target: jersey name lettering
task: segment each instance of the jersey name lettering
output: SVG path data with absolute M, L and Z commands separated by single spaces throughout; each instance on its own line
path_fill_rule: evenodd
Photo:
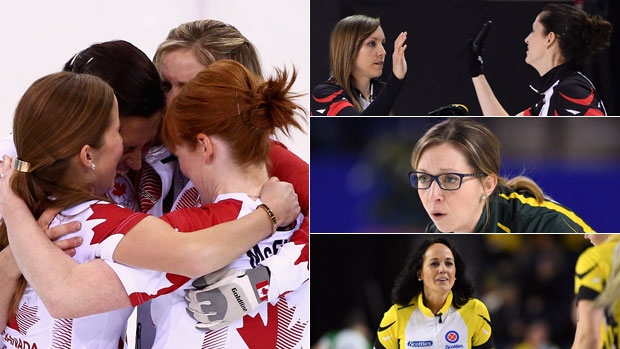
M 14 346 L 15 348 L 24 349 L 38 349 L 38 347 L 36 343 L 31 343 L 27 341 L 25 341 L 19 338 L 15 338 L 9 335 L 8 333 L 4 332 L 4 342 L 7 344 Z
M 246 254 L 250 259 L 250 264 L 253 269 L 261 262 L 270 256 L 277 253 L 280 246 L 288 242 L 287 238 L 280 240 L 274 240 L 272 245 L 265 247 L 262 252 L 259 245 L 255 245 L 253 249 L 248 251 Z

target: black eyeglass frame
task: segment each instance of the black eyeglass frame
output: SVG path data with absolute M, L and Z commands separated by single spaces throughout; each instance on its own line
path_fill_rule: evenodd
M 448 191 L 454 191 L 460 189 L 462 185 L 464 177 L 486 177 L 486 174 L 476 173 L 469 174 L 453 173 L 444 173 L 437 175 L 432 175 L 424 172 L 418 171 L 412 171 L 408 173 L 409 177 L 410 185 L 415 189 L 420 190 L 424 190 L 428 189 L 432 186 L 433 180 L 437 183 L 440 189 Z M 458 176 L 460 180 L 457 188 L 451 189 L 444 188 L 439 180 L 439 176 L 452 175 Z M 413 181 L 418 182 L 416 175 L 421 174 L 429 176 L 431 179 L 427 188 L 420 188 L 415 186 Z

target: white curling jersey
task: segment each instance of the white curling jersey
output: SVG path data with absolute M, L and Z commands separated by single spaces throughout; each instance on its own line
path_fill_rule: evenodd
M 480 300 L 471 299 L 459 309 L 452 306 L 453 295 L 451 291 L 445 303 L 436 316 L 422 302 L 422 294 L 415 298 L 406 306 L 394 305 L 385 313 L 378 329 L 374 347 L 378 349 L 391 348 L 456 349 L 485 348 L 492 348 L 490 316 L 486 307 Z
M 0 348 L 31 349 L 40 348 L 125 348 L 127 320 L 133 311 L 133 307 L 72 319 L 56 319 L 51 317 L 42 301 L 31 287 L 27 286 L 16 313 L 11 316 L 7 326 L 1 335 Z M 188 279 L 184 277 L 167 278 L 165 273 L 128 267 L 115 263 L 102 252 L 108 249 L 113 250 L 123 236 L 147 215 L 143 213 L 138 213 L 112 203 L 92 200 L 61 211 L 51 223 L 50 227 L 69 222 L 80 221 L 82 228 L 79 232 L 66 235 L 63 239 L 78 236 L 83 237 L 83 242 L 76 250 L 76 254 L 73 258 L 80 264 L 101 257 L 113 268 L 119 277 L 136 281 L 125 285 L 131 305 L 138 305 L 162 292 L 168 292 L 183 284 Z
M 248 348 L 300 348 L 309 333 L 309 282 L 305 282 L 297 289 L 273 300 L 261 303 L 255 311 L 226 327 L 219 330 L 206 332 L 195 328 L 196 322 L 186 311 L 185 293 L 184 289 L 192 288 L 191 279 L 184 286 L 169 294 L 151 300 L 151 313 L 156 329 L 156 336 L 153 348 L 208 348 L 212 349 L 225 348 L 237 349 Z M 253 212 L 261 202 L 250 198 L 245 194 L 225 194 L 217 197 L 215 203 L 196 208 L 180 210 L 166 214 L 163 218 L 180 231 L 191 231 L 201 227 L 209 226 L 239 218 Z M 231 263 L 225 268 L 244 269 L 253 268 L 268 257 L 279 252 L 280 246 L 288 242 L 295 230 L 299 228 L 304 216 L 300 215 L 294 228 L 286 231 L 277 231 L 270 237 L 256 245 L 244 255 Z M 301 263 L 293 267 L 291 274 L 296 274 L 293 268 L 299 268 L 298 274 L 307 275 L 307 263 Z M 203 215 L 191 214 L 196 210 L 203 210 Z M 304 246 L 299 244 L 299 255 Z M 201 221 L 196 219 L 201 215 Z

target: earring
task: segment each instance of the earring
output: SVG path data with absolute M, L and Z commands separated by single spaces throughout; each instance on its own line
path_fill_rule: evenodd
M 91 169 L 94 170 L 95 170 L 96 166 L 94 163 L 91 163 Z
M 487 197 L 484 193 L 481 197 L 482 200 L 485 200 Z
M 422 279 L 420 278 L 418 278 L 418 281 L 422 281 Z

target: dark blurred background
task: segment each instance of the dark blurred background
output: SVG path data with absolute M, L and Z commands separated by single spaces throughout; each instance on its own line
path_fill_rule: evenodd
M 525 39 L 537 14 L 549 3 L 575 3 L 575 1 L 517 1 L 445 0 L 312 0 L 310 21 L 311 39 L 311 89 L 329 77 L 329 40 L 332 28 L 340 19 L 353 14 L 363 14 L 379 18 L 386 37 L 385 46 L 387 53 L 383 79 L 385 80 L 392 68 L 391 58 L 394 40 L 401 31 L 408 31 L 406 58 L 408 63 L 407 81 L 393 108 L 394 115 L 425 115 L 441 106 L 453 103 L 465 104 L 470 110 L 470 115 L 482 115 L 471 80 L 467 73 L 464 48 L 466 40 L 475 37 L 484 22 L 492 20 L 493 24 L 486 41 L 484 55 L 486 76 L 497 97 L 509 114 L 513 116 L 537 102 L 537 96 L 529 87 L 529 83 L 538 77 L 536 70 L 524 62 L 526 49 Z M 620 115 L 620 90 L 617 85 L 620 80 L 620 40 L 615 27 L 611 48 L 597 54 L 581 69 L 592 81 L 601 95 L 609 115 Z M 615 24 L 620 22 L 620 0 L 578 0 L 582 7 L 590 13 L 600 15 Z
M 436 117 L 361 117 L 325 118 L 313 117 L 311 121 L 311 160 L 310 177 L 311 209 L 313 213 L 312 233 L 344 233 L 348 232 L 369 233 L 376 232 L 421 233 L 430 220 L 421 204 L 417 191 L 410 187 L 407 173 L 412 170 L 410 162 L 411 151 L 417 140 L 434 124 L 445 119 Z M 499 138 L 502 153 L 500 175 L 510 178 L 522 174 L 535 180 L 546 194 L 572 210 L 598 232 L 620 232 L 616 216 L 619 212 L 620 182 L 620 118 L 556 117 L 547 118 L 521 117 L 473 118 L 485 125 Z
M 549 346 L 538 346 L 534 343 L 523 348 L 570 348 L 574 337 L 574 266 L 579 254 L 591 244 L 580 235 L 540 235 L 536 234 L 526 235 L 505 234 L 499 235 L 460 235 L 447 234 L 440 236 L 449 240 L 462 255 L 467 265 L 467 274 L 475 283 L 476 290 L 474 296 L 485 303 L 490 313 L 496 348 L 513 348 L 522 343 L 537 330 L 540 338 L 545 338 Z M 406 234 L 313 234 L 311 244 L 312 266 L 311 315 L 312 320 L 311 339 L 313 345 L 322 336 L 331 331 L 343 329 L 349 316 L 354 313 L 373 337 L 385 311 L 391 306 L 390 292 L 396 277 L 408 256 L 426 236 Z

